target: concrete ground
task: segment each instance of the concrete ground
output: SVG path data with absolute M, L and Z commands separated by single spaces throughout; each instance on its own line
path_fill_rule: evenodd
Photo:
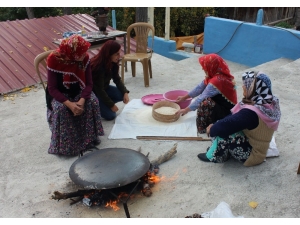
M 131 218 L 183 218 L 195 213 L 199 214 L 213 210 L 222 201 L 228 203 L 234 215 L 249 218 L 300 218 L 300 176 L 297 171 L 300 160 L 299 146 L 300 142 L 298 137 L 300 125 L 298 121 L 300 115 L 299 100 L 299 72 L 300 60 L 292 61 L 285 59 L 280 59 L 254 68 L 262 70 L 270 76 L 273 83 L 273 92 L 279 97 L 282 114 L 281 123 L 278 130 L 275 134 L 277 146 L 280 152 L 280 157 L 270 158 L 259 166 L 247 167 L 233 160 L 222 164 L 206 163 L 199 160 L 197 154 L 206 150 L 210 143 L 197 141 L 149 141 L 128 139 L 120 140 L 107 140 L 115 121 L 103 121 L 105 136 L 101 137 L 102 142 L 97 148 L 121 147 L 136 150 L 141 148 L 141 152 L 145 154 L 149 153 L 149 160 L 154 159 L 171 149 L 177 142 L 177 153 L 173 158 L 161 165 L 159 175 L 165 178 L 153 187 L 153 193 L 150 198 L 138 195 L 127 202 Z M 69 176 L 69 168 L 78 157 L 66 157 L 47 154 L 51 134 L 46 119 L 46 109 L 44 89 L 39 85 L 28 92 L 18 92 L 0 97 L 0 115 L 1 119 L 0 134 L 1 173 L 0 180 L 0 218 L 126 218 L 122 205 L 118 211 L 103 207 L 95 206 L 90 208 L 80 203 L 70 205 L 71 199 L 57 201 L 50 198 L 54 191 L 67 192 L 75 191 L 80 188 L 72 182 Z M 174 89 L 192 89 L 204 78 L 204 74 L 198 62 L 198 56 L 180 61 L 175 61 L 154 53 L 152 59 L 153 77 L 150 81 L 150 87 L 144 87 L 141 63 L 137 65 L 137 77 L 132 77 L 129 70 L 125 75 L 125 84 L 130 91 L 130 99 L 139 99 L 147 94 L 159 94 Z M 232 73 L 236 78 L 238 95 L 241 100 L 241 75 L 248 67 L 227 61 Z M 248 205 L 253 201 L 259 203 L 255 209 Z M 121 113 L 124 103 L 117 103 Z

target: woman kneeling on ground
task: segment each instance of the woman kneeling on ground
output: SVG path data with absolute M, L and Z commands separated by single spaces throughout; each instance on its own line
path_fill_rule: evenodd
M 47 118 L 51 132 L 51 141 L 48 153 L 64 155 L 78 155 L 84 151 L 96 145 L 100 144 L 100 140 L 98 136 L 103 136 L 104 132 L 102 126 L 98 99 L 92 91 L 92 77 L 89 56 L 87 53 L 90 43 L 86 41 L 80 36 L 76 35 L 72 36 L 63 40 L 58 49 L 53 51 L 47 58 L 48 80 L 46 92 L 47 108 Z
M 107 120 L 112 120 L 116 118 L 116 113 L 119 109 L 115 103 L 122 101 L 126 104 L 129 102 L 129 98 L 128 94 L 129 92 L 124 85 L 119 74 L 119 62 L 121 51 L 121 45 L 117 42 L 113 40 L 109 40 L 102 46 L 98 54 L 94 56 L 91 60 L 91 64 L 93 81 L 93 90 L 98 98 L 102 117 Z M 111 78 L 116 86 L 110 85 Z
M 211 147 L 208 149 L 207 153 L 201 153 L 197 156 L 201 161 L 220 163 L 227 161 L 229 158 L 233 158 L 243 163 L 244 166 L 254 166 L 260 164 L 265 160 L 268 148 L 274 133 L 278 127 L 281 115 L 279 103 L 279 99 L 272 94 L 271 82 L 268 76 L 260 72 L 256 74 L 253 70 L 249 72 L 245 72 L 242 77 L 243 83 L 243 93 L 244 99 L 231 110 L 232 114 L 207 127 L 207 134 L 211 136 L 213 140 Z
M 197 120 L 196 118 L 197 128 L 199 133 L 205 133 L 208 125 L 215 122 L 220 119 L 221 119 L 230 114 L 230 110 L 237 102 L 237 93 L 236 93 L 234 77 L 230 73 L 229 68 L 227 64 L 221 57 L 216 54 L 209 54 L 199 58 L 199 62 L 206 75 L 204 80 L 199 84 L 191 91 L 187 95 L 178 97 L 176 102 L 178 103 L 183 101 L 189 98 L 197 98 L 189 106 L 184 109 L 180 109 L 177 113 L 183 116 L 190 111 L 195 111 L 197 108 Z

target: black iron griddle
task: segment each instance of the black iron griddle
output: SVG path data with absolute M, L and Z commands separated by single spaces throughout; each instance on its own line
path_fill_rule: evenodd
M 150 167 L 150 162 L 148 158 L 141 153 L 134 150 L 129 149 L 125 148 L 106 148 L 102 149 L 88 153 L 77 159 L 71 166 L 69 171 L 69 175 L 72 181 L 76 184 L 82 186 L 86 189 L 110 189 L 120 187 L 136 181 L 144 175 L 146 174 Z

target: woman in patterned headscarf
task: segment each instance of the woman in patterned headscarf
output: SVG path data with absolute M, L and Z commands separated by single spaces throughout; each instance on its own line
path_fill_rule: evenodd
M 234 77 L 230 73 L 228 66 L 222 58 L 216 54 L 209 54 L 199 58 L 199 62 L 206 75 L 204 80 L 191 91 L 187 95 L 178 97 L 177 103 L 181 102 L 189 98 L 196 98 L 187 108 L 179 110 L 176 114 L 184 115 L 190 111 L 193 111 L 197 109 L 197 120 L 196 118 L 197 128 L 199 133 L 205 133 L 208 125 L 215 122 L 220 119 L 221 119 L 230 114 L 230 110 L 237 102 L 237 93 L 236 93 Z
M 52 133 L 50 146 L 48 150 L 49 154 L 70 155 L 76 155 L 100 143 L 99 137 L 104 135 L 101 119 L 98 100 L 92 91 L 92 79 L 89 56 L 87 51 L 91 44 L 78 35 L 73 35 L 63 40 L 58 49 L 53 51 L 47 58 L 48 80 L 46 92 L 47 108 L 47 120 Z
M 274 133 L 278 127 L 281 115 L 278 98 L 272 94 L 271 82 L 268 76 L 261 72 L 257 73 L 253 71 L 245 72 L 242 77 L 243 81 L 243 92 L 244 98 L 231 110 L 233 114 L 212 124 L 207 127 L 207 134 L 211 136 L 213 140 L 212 146 L 208 149 L 207 153 L 201 153 L 197 156 L 200 160 L 210 162 L 225 162 L 230 158 L 234 158 L 241 162 L 246 166 L 252 166 L 260 164 L 265 160 L 268 148 Z

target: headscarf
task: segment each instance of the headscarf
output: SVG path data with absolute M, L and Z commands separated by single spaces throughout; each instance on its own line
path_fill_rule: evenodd
M 54 50 L 47 58 L 47 68 L 55 72 L 63 74 L 63 84 L 68 90 L 71 83 L 79 82 L 81 90 L 85 88 L 85 71 L 89 62 L 89 56 L 87 51 L 91 44 L 80 36 L 75 34 L 67 38 L 63 39 L 58 49 Z M 83 60 L 79 61 L 83 56 L 85 56 Z
M 257 113 L 258 116 L 265 122 L 267 126 L 275 131 L 278 127 L 281 115 L 280 107 L 278 98 L 272 94 L 271 82 L 268 76 L 261 72 L 257 73 L 253 71 L 248 71 L 250 72 L 245 72 L 242 76 L 243 84 L 246 88 L 246 95 L 243 101 L 240 102 L 234 107 L 231 110 L 233 114 L 244 108 L 247 108 Z M 243 103 L 247 101 L 248 103 Z
M 234 78 L 235 77 L 230 74 L 230 72 L 229 68 L 227 64 L 221 57 L 216 54 L 209 54 L 199 58 L 199 62 L 202 67 L 207 73 L 208 77 L 204 80 L 205 85 L 208 85 L 209 83 L 215 87 L 225 98 L 233 104 L 237 104 L 237 96 L 235 83 Z

